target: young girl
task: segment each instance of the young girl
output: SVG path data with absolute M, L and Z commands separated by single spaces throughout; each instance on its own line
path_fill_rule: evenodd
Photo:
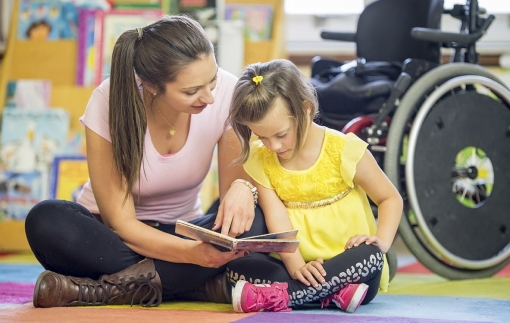
M 295 65 L 286 60 L 276 60 L 250 65 L 238 81 L 235 89 L 229 116 L 230 123 L 241 140 L 242 152 L 238 159 L 252 179 L 259 192 L 259 204 L 263 211 L 269 232 L 298 229 L 299 250 L 291 254 L 282 253 L 274 256 L 252 253 L 247 257 L 230 262 L 227 269 L 231 282 L 236 284 L 233 295 L 233 305 L 236 312 L 273 311 L 284 311 L 296 306 L 319 301 L 325 306 L 332 302 L 345 311 L 354 312 L 359 305 L 371 302 L 379 289 L 386 291 L 389 280 L 388 269 L 383 256 L 392 244 L 403 208 L 401 196 L 380 168 L 367 148 L 367 144 L 353 134 L 346 134 L 313 123 L 318 107 L 315 90 Z M 379 221 L 377 226 L 366 194 L 377 204 Z M 252 134 L 259 138 L 250 143 Z

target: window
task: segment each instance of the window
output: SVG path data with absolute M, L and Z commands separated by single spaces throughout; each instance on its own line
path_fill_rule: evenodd
M 488 14 L 501 14 L 510 13 L 510 6 L 507 0 L 478 0 L 479 7 L 484 8 Z M 453 5 L 458 4 L 466 4 L 466 0 L 444 0 L 444 8 L 448 9 L 453 8 Z
M 284 5 L 285 13 L 288 14 L 321 15 L 336 15 L 359 14 L 364 10 L 364 0 L 285 0 Z

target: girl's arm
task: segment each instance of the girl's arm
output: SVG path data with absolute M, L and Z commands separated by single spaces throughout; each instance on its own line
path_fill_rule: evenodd
M 103 222 L 115 232 L 129 248 L 138 253 L 147 257 L 178 263 L 192 263 L 207 267 L 218 267 L 235 258 L 234 253 L 220 252 L 212 246 L 192 240 L 186 240 L 163 232 L 138 221 L 136 217 L 133 199 L 131 195 L 125 200 L 126 191 L 114 162 L 111 143 L 86 127 L 87 161 L 92 188 Z
M 240 142 L 234 131 L 230 129 L 223 135 L 218 144 L 218 167 L 220 198 L 221 202 L 216 219 L 216 222 L 212 229 L 215 230 L 221 226 L 221 233 L 227 235 L 234 237 L 239 235 L 247 231 L 251 228 L 255 214 L 254 209 L 254 198 L 250 188 L 246 185 L 240 182 L 232 183 L 237 179 L 251 180 L 240 163 L 234 163 L 234 160 L 240 155 L 241 149 Z
M 267 228 L 270 233 L 293 230 L 287 210 L 275 191 L 264 187 L 255 182 L 255 184 L 259 192 L 259 204 L 263 211 Z M 278 253 L 285 266 L 289 274 L 293 279 L 297 279 L 308 285 L 318 286 L 317 281 L 324 283 L 325 272 L 322 266 L 322 260 L 317 261 L 313 261 L 307 264 L 304 260 L 298 248 L 294 253 Z
M 362 235 L 355 236 L 348 241 L 346 248 L 356 246 L 365 241 L 368 244 L 375 244 L 384 254 L 388 251 L 396 234 L 403 209 L 403 202 L 400 194 L 379 166 L 370 151 L 366 150 L 360 161 L 358 162 L 354 178 L 354 182 L 361 186 L 370 198 L 378 207 L 378 228 L 375 236 L 367 238 L 366 236 Z

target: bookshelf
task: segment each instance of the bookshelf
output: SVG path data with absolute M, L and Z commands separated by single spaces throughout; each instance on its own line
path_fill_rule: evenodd
M 244 55 L 244 64 L 246 65 L 258 62 L 262 62 L 278 58 L 287 58 L 287 55 L 284 49 L 285 46 L 284 41 L 284 13 L 283 0 L 224 0 L 225 5 L 231 4 L 234 5 L 268 5 L 273 7 L 273 16 L 272 35 L 271 40 L 255 42 L 245 42 Z
M 80 127 L 78 119 L 84 111 L 89 98 L 93 90 L 93 87 L 79 87 L 75 86 L 77 47 L 77 42 L 73 40 L 43 41 L 29 41 L 17 40 L 19 0 L 14 0 L 12 9 L 6 48 L 2 62 L 0 80 L 0 113 L 2 112 L 6 94 L 7 82 L 12 79 L 49 79 L 52 83 L 51 107 L 61 107 L 69 111 L 71 122 L 70 127 L 72 132 Z M 24 221 L 1 221 L 0 226 L 0 251 L 30 251 L 24 230 Z

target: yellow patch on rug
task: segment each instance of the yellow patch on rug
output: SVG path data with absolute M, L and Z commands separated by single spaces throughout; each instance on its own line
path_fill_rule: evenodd
M 510 278 L 504 277 L 495 277 L 479 279 L 459 280 L 448 280 L 437 275 L 422 275 L 397 273 L 391 283 L 387 294 L 402 295 L 442 296 L 448 296 L 480 298 L 489 298 L 506 300 L 510 300 Z

